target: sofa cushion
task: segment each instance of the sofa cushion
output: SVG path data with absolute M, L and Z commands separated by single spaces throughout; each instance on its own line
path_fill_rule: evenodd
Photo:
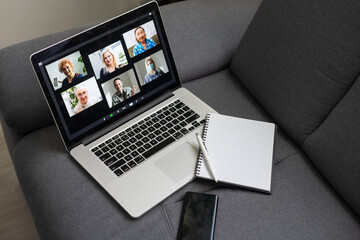
M 280 125 L 300 144 L 322 123 L 353 83 L 360 71 L 360 2 L 356 0 L 316 0 L 264 0 L 245 34 L 233 59 L 231 67 L 235 74 L 276 121 Z
M 70 156 L 65 150 L 55 126 L 49 126 L 30 133 L 21 140 L 16 147 L 14 158 L 14 165 L 23 190 L 32 212 L 40 236 L 44 239 L 175 239 L 178 229 L 183 198 L 186 191 L 211 192 L 220 195 L 220 202 L 216 227 L 216 239 L 290 239 L 304 239 L 311 235 L 310 239 L 337 239 L 342 235 L 346 239 L 359 235 L 359 224 L 350 211 L 311 165 L 295 144 L 280 130 L 280 134 L 276 134 L 274 155 L 276 164 L 273 179 L 273 191 L 271 195 L 244 190 L 218 186 L 208 181 L 195 180 L 171 196 L 138 220 L 131 219 L 109 196 Z M 186 83 L 185 86 L 222 113 L 262 120 L 269 120 L 270 118 L 228 69 L 216 74 Z M 217 90 L 209 94 L 210 89 Z
M 304 149 L 313 161 L 329 181 L 346 200 L 360 216 L 360 127 L 360 76 L 354 85 L 353 85 L 324 122 L 306 141 L 303 146 Z
M 179 74 L 180 79 L 184 82 L 214 73 L 228 67 L 230 63 L 232 55 L 260 4 L 262 0 L 209 0 L 205 1 L 201 0 L 191 0 L 193 1 L 180 2 L 163 6 L 161 10 L 165 26 Z
M 232 69 L 243 83 L 260 102 L 280 126 L 300 144 L 305 143 L 304 148 L 312 160 L 326 177 L 355 210 L 360 214 L 360 154 L 358 148 L 360 142 L 352 136 L 358 136 L 359 131 L 359 102 L 355 96 L 359 94 L 358 87 L 353 85 L 360 71 L 360 3 L 355 0 L 344 1 L 326 0 L 315 1 L 278 0 L 272 1 L 264 0 L 242 41 L 232 63 Z

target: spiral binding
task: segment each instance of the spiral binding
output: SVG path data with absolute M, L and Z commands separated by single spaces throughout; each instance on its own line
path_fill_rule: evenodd
M 198 156 L 198 158 L 195 169 L 195 175 L 197 176 L 200 172 L 200 170 L 202 162 L 202 157 L 203 159 L 202 153 L 203 152 L 199 151 Z M 205 122 L 204 127 L 202 138 L 205 143 L 206 141 L 207 134 L 208 128 L 208 124 L 210 116 L 210 114 L 207 114 L 205 118 Z

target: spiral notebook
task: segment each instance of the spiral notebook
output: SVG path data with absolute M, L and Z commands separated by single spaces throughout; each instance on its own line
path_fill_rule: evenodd
M 211 162 L 211 166 L 219 182 L 219 183 L 232 185 L 249 188 L 269 193 L 271 193 L 271 181 L 273 165 L 273 158 L 274 140 L 276 125 L 271 123 L 210 113 L 206 117 L 203 135 L 203 140 L 206 146 Z M 203 161 L 203 157 L 200 150 L 195 173 L 197 177 L 208 179 L 212 179 L 206 165 Z

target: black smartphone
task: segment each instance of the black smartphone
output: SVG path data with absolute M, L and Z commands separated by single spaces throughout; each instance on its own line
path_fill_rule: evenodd
M 218 196 L 210 194 L 187 192 L 185 196 L 178 235 L 178 240 L 210 240 L 214 239 L 215 225 L 217 209 L 218 201 Z

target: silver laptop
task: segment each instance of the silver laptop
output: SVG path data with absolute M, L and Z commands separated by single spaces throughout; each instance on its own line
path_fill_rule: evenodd
M 31 62 L 66 148 L 74 159 L 134 218 L 139 217 L 193 179 L 198 152 L 195 134 L 202 132 L 205 114 L 215 111 L 187 90 L 182 87 L 178 76 L 157 3 L 153 1 L 44 49 L 31 55 Z

